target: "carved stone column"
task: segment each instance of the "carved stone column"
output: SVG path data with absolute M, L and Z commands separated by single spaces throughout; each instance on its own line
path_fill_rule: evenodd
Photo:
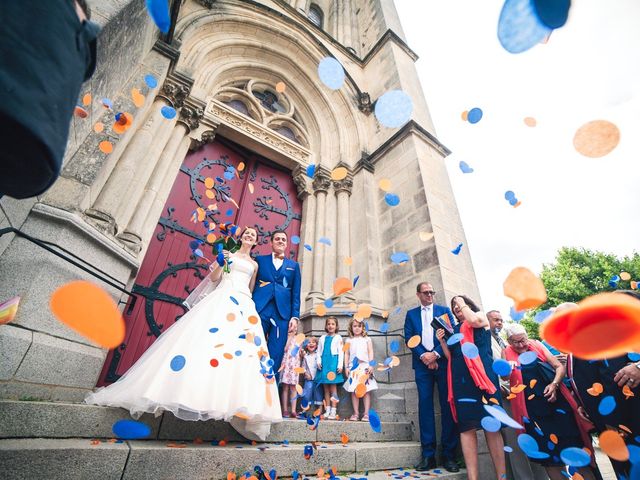
M 312 304 L 308 295 L 311 289 L 313 274 L 313 253 L 302 247 L 304 243 L 312 243 L 315 235 L 315 221 L 316 199 L 313 193 L 313 188 L 311 184 L 311 180 L 306 174 L 306 169 L 299 165 L 293 173 L 293 179 L 298 191 L 298 197 L 302 202 L 302 218 L 300 230 L 301 245 L 298 251 L 298 262 L 300 262 L 302 278 L 301 297 L 305 302 L 305 308 L 310 308 Z
M 349 176 L 344 179 L 339 181 L 334 181 L 333 184 L 337 199 L 337 227 L 336 244 L 337 260 L 336 264 L 337 272 L 337 276 L 351 278 L 351 271 L 350 266 L 345 263 L 345 259 L 350 257 L 350 211 L 349 198 L 351 194 L 353 185 L 352 177 Z M 340 298 L 351 302 L 354 297 L 350 293 Z
M 131 220 L 123 233 L 119 237 L 132 252 L 139 253 L 142 248 L 142 242 L 146 241 L 146 237 L 142 236 L 144 225 L 147 218 L 156 218 L 161 212 L 156 213 L 152 207 L 155 203 L 161 186 L 169 168 L 176 156 L 176 152 L 183 139 L 189 132 L 198 128 L 200 120 L 204 114 L 201 108 L 186 106 L 180 110 L 180 118 L 172 131 L 159 159 L 153 170 Z M 184 159 L 180 157 L 180 162 Z
M 333 191 L 329 191 L 325 201 L 325 206 L 324 237 L 331 242 L 330 246 L 323 243 L 316 243 L 315 247 L 316 253 L 321 255 L 323 259 L 323 286 L 322 290 L 326 295 L 332 292 L 332 287 L 336 277 L 336 238 L 337 216 L 337 204 L 336 197 Z
M 86 211 L 87 216 L 91 217 L 100 228 L 114 234 L 127 223 L 142 193 L 147 180 L 161 152 L 176 121 L 175 119 L 169 120 L 163 117 L 161 111 L 164 106 L 170 105 L 176 108 L 182 106 L 188 92 L 188 87 L 172 83 L 168 80 L 156 98 L 143 125 L 133 136 L 101 191 L 92 208 Z M 156 158 L 149 158 L 150 154 L 154 154 Z
M 318 303 L 324 299 L 323 284 L 323 255 L 317 251 L 317 240 L 325 235 L 325 224 L 326 218 L 325 208 L 327 194 L 331 184 L 329 172 L 324 169 L 317 169 L 314 176 L 312 184 L 316 199 L 315 224 L 315 240 L 312 246 L 314 250 L 313 261 L 313 275 L 309 295 L 314 303 Z

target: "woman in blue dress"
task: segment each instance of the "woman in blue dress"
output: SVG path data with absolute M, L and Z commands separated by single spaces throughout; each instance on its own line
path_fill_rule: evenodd
M 448 375 L 449 389 L 449 401 L 453 417 L 459 429 L 462 449 L 467 469 L 468 479 L 475 480 L 479 479 L 478 464 L 478 449 L 476 431 L 483 428 L 481 422 L 484 417 L 490 416 L 484 405 L 501 405 L 499 382 L 497 375 L 492 368 L 493 359 L 491 347 L 491 335 L 488 321 L 473 301 L 464 295 L 459 295 L 451 299 L 451 309 L 459 322 L 454 329 L 454 334 L 461 334 L 461 340 L 448 346 L 444 339 L 444 330 L 438 330 L 436 334 L 449 361 Z M 499 480 L 505 478 L 506 470 L 504 451 L 504 443 L 500 431 L 485 431 L 486 442 Z

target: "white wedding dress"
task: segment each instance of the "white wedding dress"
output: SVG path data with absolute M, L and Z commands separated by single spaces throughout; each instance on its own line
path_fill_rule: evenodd
M 255 267 L 251 261 L 233 256 L 229 273 L 224 274 L 218 286 L 199 301 L 180 319 L 159 337 L 129 370 L 115 383 L 88 395 L 84 401 L 90 404 L 121 407 L 129 410 L 134 419 L 146 412 L 158 415 L 165 410 L 184 420 L 197 420 L 222 419 L 228 422 L 246 438 L 264 440 L 270 432 L 271 423 L 283 421 L 276 382 L 263 376 L 264 370 L 272 371 L 268 365 L 269 357 L 261 323 L 249 290 L 249 284 Z

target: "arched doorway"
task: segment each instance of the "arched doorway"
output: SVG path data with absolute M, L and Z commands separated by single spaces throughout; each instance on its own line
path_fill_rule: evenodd
M 181 302 L 207 273 L 208 263 L 194 255 L 189 244 L 194 240 L 205 241 L 206 231 L 201 222 L 193 221 L 193 212 L 199 207 L 207 211 L 207 220 L 217 224 L 231 222 L 242 227 L 249 225 L 255 226 L 259 232 L 258 246 L 253 250 L 257 255 L 270 252 L 269 235 L 274 229 L 284 229 L 290 237 L 300 233 L 301 205 L 296 195 L 296 188 L 289 171 L 224 139 L 216 138 L 215 142 L 187 155 L 182 165 L 166 202 L 132 289 L 140 297 L 131 314 L 124 314 L 127 330 L 123 344 L 108 353 L 98 384 L 105 385 L 116 381 L 144 353 L 160 334 L 176 322 L 187 311 Z M 206 258 L 213 260 L 211 246 L 205 244 L 200 247 Z M 298 245 L 289 242 L 288 256 L 297 258 Z M 215 179 L 207 197 L 206 178 Z

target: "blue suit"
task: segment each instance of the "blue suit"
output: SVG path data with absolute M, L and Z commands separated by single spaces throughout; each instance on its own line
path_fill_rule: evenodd
M 288 324 L 292 317 L 299 317 L 300 311 L 300 300 L 301 276 L 299 264 L 292 260 L 284 258 L 281 266 L 277 271 L 273 263 L 273 258 L 270 254 L 255 257 L 258 264 L 258 271 L 253 294 L 253 299 L 260 317 L 267 342 L 269 353 L 274 363 L 273 368 L 274 372 L 278 372 L 282 362 L 287 338 Z
M 441 414 L 441 422 L 442 432 L 441 436 L 443 456 L 448 459 L 455 460 L 458 438 L 457 430 L 455 426 L 448 401 L 447 370 L 448 364 L 434 330 L 433 339 L 434 350 L 440 357 L 437 361 L 439 369 L 431 370 L 420 360 L 420 356 L 428 351 L 421 342 L 412 349 L 412 365 L 415 372 L 415 376 L 418 393 L 418 401 L 420 436 L 423 457 L 427 458 L 435 456 L 437 444 L 433 398 L 434 392 L 434 385 L 437 381 Z M 421 306 L 407 311 L 404 327 L 405 341 L 416 335 L 422 336 L 422 327 Z M 456 320 L 448 307 L 433 304 L 433 319 L 446 313 L 452 322 Z

